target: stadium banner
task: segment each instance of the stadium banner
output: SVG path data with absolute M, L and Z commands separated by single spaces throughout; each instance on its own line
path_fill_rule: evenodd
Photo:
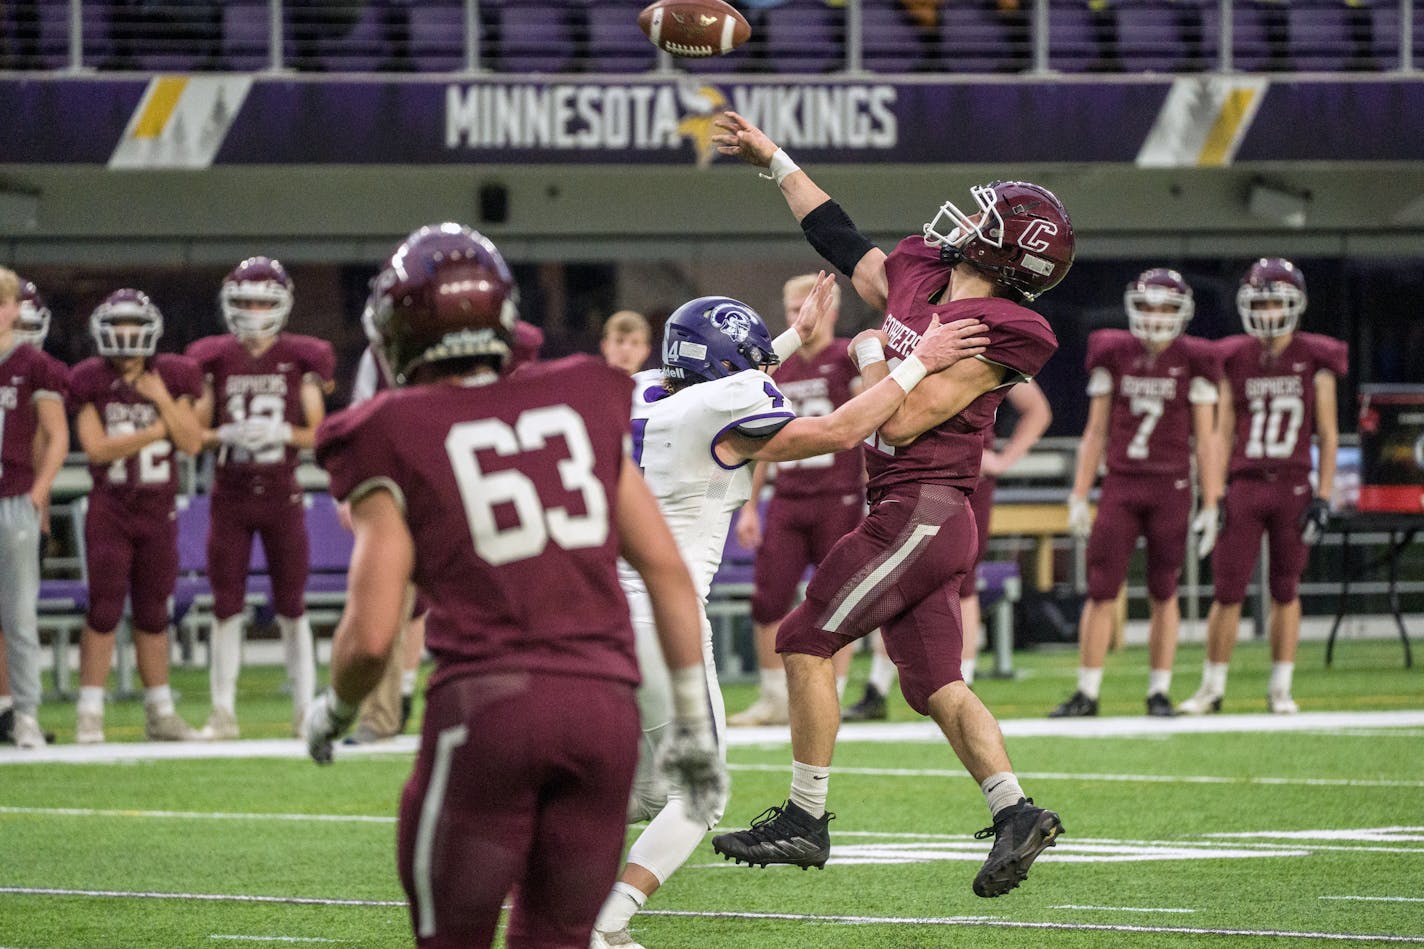
M 836 77 L 804 82 L 770 78 L 608 77 L 526 80 L 511 75 L 389 81 L 208 74 L 138 78 L 46 77 L 0 80 L 0 115 L 25 133 L 0 140 L 0 164 L 102 164 L 117 169 L 203 168 L 214 165 L 601 163 L 709 166 L 717 157 L 710 143 L 715 115 L 728 108 L 740 112 L 800 159 L 824 163 L 994 164 L 1013 163 L 1114 163 L 1153 167 L 1222 167 L 1245 161 L 1424 161 L 1424 103 L 1424 81 L 1405 78 L 1273 81 L 1264 77 L 1209 74 L 1172 79 L 1113 81 L 878 81 L 873 77 Z

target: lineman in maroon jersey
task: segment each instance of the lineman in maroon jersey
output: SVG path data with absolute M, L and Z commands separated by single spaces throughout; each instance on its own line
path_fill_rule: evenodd
M 1327 336 L 1296 331 L 1307 302 L 1304 277 L 1292 263 L 1281 258 L 1262 258 L 1251 266 L 1238 289 L 1237 306 L 1247 334 L 1228 337 L 1217 343 L 1223 367 L 1219 426 L 1222 464 L 1229 458 L 1224 522 L 1213 560 L 1215 594 L 1208 618 L 1208 645 L 1201 687 L 1178 707 L 1181 713 L 1199 714 L 1221 710 L 1229 661 L 1238 635 L 1241 606 L 1264 531 L 1268 539 L 1270 607 L 1268 625 L 1273 665 L 1267 693 L 1267 710 L 1282 715 L 1299 711 L 1290 691 L 1302 617 L 1298 585 L 1308 560 L 1308 546 L 1318 541 L 1327 523 L 1338 446 L 1337 379 L 1348 372 L 1347 344 Z M 1313 434 L 1319 442 L 1319 471 L 1312 490 L 1310 448 Z
M 1154 267 L 1129 284 L 1124 297 L 1130 330 L 1102 329 L 1090 334 L 1087 355 L 1089 415 L 1080 445 L 1074 485 L 1069 499 L 1070 529 L 1087 540 L 1088 598 L 1080 618 L 1078 686 L 1073 695 L 1050 713 L 1050 717 L 1095 716 L 1115 607 L 1138 536 L 1146 537 L 1150 615 L 1149 642 L 1150 665 L 1146 702 L 1148 715 L 1171 716 L 1170 685 L 1180 620 L 1177 586 L 1186 551 L 1192 502 L 1191 455 L 1194 440 L 1201 485 L 1199 556 L 1207 556 L 1214 542 L 1221 487 L 1214 430 L 1220 368 L 1210 342 L 1183 334 L 1195 308 L 1190 287 L 1176 270 Z M 1107 469 L 1094 522 L 1088 511 L 1087 497 L 1105 455 Z
M 634 693 L 638 672 L 628 608 L 618 583 L 616 561 L 620 553 L 641 572 L 654 599 L 660 642 L 674 681 L 675 723 L 662 762 L 696 814 L 705 818 L 724 794 L 725 777 L 713 744 L 701 656 L 699 606 L 691 579 L 653 498 L 629 456 L 631 381 L 593 356 L 507 368 L 514 342 L 513 277 L 492 243 L 466 228 L 448 224 L 418 230 L 399 247 L 379 277 L 367 331 L 397 388 L 327 420 L 318 435 L 318 458 L 331 474 L 333 494 L 349 502 L 355 535 L 348 602 L 333 641 L 331 688 L 314 702 L 305 726 L 309 749 L 318 762 L 331 761 L 331 742 L 351 723 L 359 700 L 375 686 L 402 620 L 407 584 L 413 580 L 430 601 L 426 642 L 437 663 L 429 685 L 419 756 L 402 798 L 398 836 L 399 868 L 419 946 L 490 946 L 506 895 L 515 893 L 505 940 L 510 947 L 587 946 L 596 913 L 617 872 L 640 731 Z
M 115 630 L 123 614 L 125 599 L 130 601 L 136 664 L 145 688 L 146 734 L 150 740 L 188 740 L 197 734 L 176 714 L 168 684 L 170 602 L 177 579 L 176 495 L 178 474 L 174 450 L 194 455 L 201 448 L 201 430 L 191 406 L 202 391 L 198 366 L 183 356 L 155 353 L 163 327 L 162 315 L 143 292 L 125 288 L 109 295 L 91 315 L 91 330 L 99 355 L 79 363 L 70 376 L 70 395 L 80 444 L 88 457 L 93 481 L 85 524 L 86 557 L 90 602 L 80 645 L 80 682 L 76 742 L 103 742 L 104 685 L 112 662 Z
M 911 707 L 934 718 L 987 798 L 996 842 L 973 884 L 977 895 L 992 897 L 1007 892 L 1026 878 L 1030 863 L 1063 831 L 1058 816 L 1023 797 L 994 717 L 961 678 L 962 637 L 958 590 L 978 545 L 965 495 L 977 484 L 984 436 L 1007 386 L 1035 375 L 1056 348 L 1056 338 L 1042 317 L 1019 305 L 1060 282 L 1074 259 L 1074 237 L 1069 217 L 1056 197 L 1038 185 L 1001 181 L 970 189 L 978 208 L 969 216 L 947 201 L 920 234 L 902 240 L 888 257 L 856 230 L 848 215 L 757 127 L 729 111 L 716 120 L 718 151 L 768 169 L 813 247 L 846 274 L 866 303 L 887 313 L 881 332 L 856 342 L 855 355 L 865 386 L 878 382 L 889 372 L 884 351 L 903 358 L 931 321 L 975 317 L 989 326 L 987 351 L 925 381 L 881 428 L 867 449 L 869 517 L 830 552 L 807 589 L 807 599 L 782 623 L 777 644 L 787 668 L 794 761 L 790 799 L 746 831 L 714 837 L 714 850 L 739 861 L 823 866 L 830 850 L 826 791 L 839 716 L 831 657 L 837 649 L 881 626 L 889 655 L 900 669 L 901 689 Z
M 230 333 L 201 339 L 188 346 L 187 355 L 201 366 L 204 389 L 196 407 L 206 447 L 217 450 L 206 558 L 215 607 L 210 654 L 211 713 L 202 731 L 206 739 L 231 739 L 239 736 L 235 702 L 240 663 L 248 566 L 254 536 L 259 534 L 271 577 L 273 601 L 292 695 L 294 735 L 298 733 L 315 685 L 313 638 L 303 599 L 310 565 L 302 492 L 295 479 L 299 450 L 313 446 L 316 429 L 325 415 L 324 394 L 332 388 L 335 357 L 332 346 L 323 339 L 283 332 L 294 301 L 294 285 L 280 262 L 261 256 L 243 260 L 224 279 L 218 300 Z
M 762 524 L 759 505 L 772 463 L 758 464 L 753 474 L 751 495 L 740 511 L 734 525 L 740 545 L 757 552 L 754 569 L 754 590 L 751 607 L 760 681 L 759 697 L 743 712 L 727 717 L 728 726 L 751 726 L 788 723 L 788 706 L 785 669 L 774 647 L 780 622 L 791 608 L 799 584 L 808 567 L 816 567 L 836 541 L 858 524 L 863 516 L 863 452 L 858 444 L 854 449 L 775 464 L 774 492 Z M 850 341 L 834 337 L 840 298 L 840 287 L 831 284 L 831 311 L 799 350 L 771 371 L 780 391 L 791 402 L 798 417 L 828 415 L 860 390 L 858 374 L 845 354 Z M 792 325 L 816 282 L 817 274 L 804 274 L 788 280 L 783 286 L 783 303 L 788 325 Z M 851 650 L 842 650 L 836 654 L 837 692 L 843 692 Z
M 33 337 L 21 337 L 20 323 L 26 310 L 33 316 L 38 295 L 33 286 L 8 269 L 0 266 L 0 627 L 5 645 L 0 652 L 0 720 L 5 740 L 27 749 L 45 746 L 46 739 L 36 717 L 40 698 L 40 647 L 36 620 L 40 578 L 37 553 L 42 532 L 46 529 L 51 488 L 68 448 L 68 432 L 63 405 L 68 383 L 68 369 L 29 343 Z

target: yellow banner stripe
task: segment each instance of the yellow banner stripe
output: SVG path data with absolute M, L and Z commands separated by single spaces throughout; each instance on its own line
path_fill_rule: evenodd
M 1223 102 L 1216 120 L 1207 135 L 1198 158 L 1198 166 L 1224 166 L 1236 136 L 1257 95 L 1256 88 L 1240 87 L 1230 91 Z
M 163 76 L 155 79 L 152 89 L 134 130 L 133 137 L 137 139 L 148 139 L 157 138 L 161 135 L 175 110 L 188 82 L 188 76 Z

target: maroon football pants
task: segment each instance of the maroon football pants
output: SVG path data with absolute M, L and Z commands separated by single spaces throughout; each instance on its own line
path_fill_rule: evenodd
M 296 487 L 259 494 L 219 486 L 212 495 L 210 528 L 207 546 L 208 573 L 214 600 L 214 615 L 220 621 L 243 612 L 253 536 L 260 536 L 272 584 L 273 607 L 278 616 L 295 618 L 305 614 L 304 591 L 309 572 L 309 541 L 305 526 L 305 511 L 301 493 Z

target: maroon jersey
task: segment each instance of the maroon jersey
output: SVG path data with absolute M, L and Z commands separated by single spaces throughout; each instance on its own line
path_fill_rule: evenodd
M 300 428 L 307 424 L 301 401 L 302 383 L 309 378 L 324 386 L 332 380 L 336 358 L 331 343 L 309 336 L 281 333 L 261 356 L 253 357 L 235 335 L 210 336 L 192 343 L 185 354 L 198 364 L 214 395 L 213 426 L 265 417 Z M 228 445 L 218 452 L 216 475 L 218 482 L 249 482 L 256 478 L 291 481 L 298 463 L 298 449 L 292 445 L 274 445 L 255 452 Z
M 317 457 L 331 475 L 331 492 L 339 499 L 359 498 L 367 489 L 391 486 L 398 492 L 415 545 L 414 581 L 430 602 L 426 644 L 442 665 L 436 676 L 513 670 L 588 675 L 635 683 L 638 677 L 629 612 L 617 579 L 616 501 L 625 443 L 630 437 L 631 378 L 594 357 L 581 355 L 527 366 L 486 385 L 439 384 L 384 391 L 368 402 L 330 416 L 317 432 Z
M 70 403 L 76 411 L 88 403 L 94 405 L 107 435 L 114 436 L 140 431 L 160 420 L 158 409 L 153 403 L 137 393 L 107 358 L 91 357 L 78 364 L 72 371 L 70 379 Z M 177 489 L 177 471 L 172 458 L 173 444 L 165 438 L 149 444 L 136 453 L 108 464 L 90 464 L 95 491 L 117 496 L 138 496 L 157 504 L 172 505 Z M 202 392 L 201 373 L 196 364 L 185 356 L 159 354 L 149 358 L 146 368 L 157 372 L 174 400 L 187 397 L 195 401 Z
M 1215 404 L 1222 372 L 1212 343 L 1195 337 L 1179 336 L 1154 357 L 1135 336 L 1125 330 L 1103 329 L 1089 334 L 1086 367 L 1090 375 L 1088 396 L 1111 395 L 1106 458 L 1109 473 L 1185 477 L 1190 473 L 1193 404 Z
M 1322 371 L 1341 376 L 1348 372 L 1348 345 L 1339 340 L 1318 334 L 1297 332 L 1280 354 L 1272 357 L 1261 341 L 1250 335 L 1235 335 L 1218 341 L 1224 375 L 1229 384 L 1235 416 L 1234 442 L 1229 471 L 1231 478 L 1241 474 L 1294 471 L 1303 474 L 1311 469 L 1310 446 L 1315 430 L 1315 375 Z
M 873 498 L 892 485 L 911 481 L 952 485 L 968 492 L 976 486 L 985 443 L 983 431 L 990 426 L 1009 386 L 1033 377 L 1057 348 L 1057 339 L 1045 320 L 1034 312 L 1003 298 L 976 298 L 934 305 L 927 301 L 948 283 L 949 271 L 939 258 L 939 250 L 925 245 L 921 236 L 905 237 L 889 256 L 885 264 L 888 283 L 887 313 L 883 328 L 888 337 L 887 354 L 892 360 L 908 357 L 935 314 L 943 324 L 973 316 L 988 325 L 989 345 L 982 358 L 1007 368 L 1001 387 L 980 396 L 955 416 L 924 433 L 908 446 L 892 447 L 872 436 L 867 445 L 868 490 Z
M 38 413 L 34 400 L 45 398 L 65 399 L 68 386 L 68 370 L 63 364 L 28 344 L 18 344 L 0 358 L 0 497 L 9 497 L 29 493 L 34 483 L 34 441 L 38 426 Z
M 855 366 L 845 354 L 849 340 L 835 339 L 814 358 L 797 352 L 776 368 L 774 375 L 776 386 L 790 402 L 797 416 L 827 416 L 852 397 L 851 384 L 859 377 Z M 801 460 L 777 462 L 776 467 L 775 492 L 782 497 L 803 497 L 827 494 L 860 493 L 862 484 L 863 455 L 858 446 L 852 450 L 828 453 Z

